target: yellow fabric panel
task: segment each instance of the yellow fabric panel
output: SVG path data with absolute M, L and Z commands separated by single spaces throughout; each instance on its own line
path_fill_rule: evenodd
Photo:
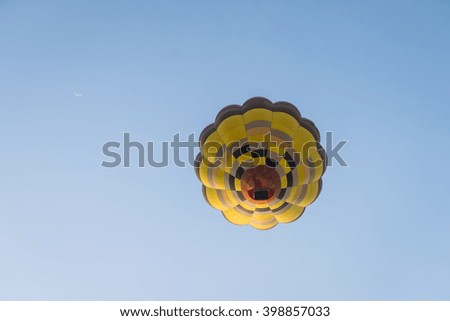
M 222 203 L 217 194 L 218 190 L 211 188 L 206 186 L 205 189 L 206 193 L 205 193 L 209 203 L 210 203 L 211 206 L 219 210 L 223 210 L 222 211 L 227 209 L 230 207 L 226 204 Z
M 313 182 L 307 185 L 307 189 L 306 194 L 302 201 L 297 204 L 298 205 L 304 207 L 305 207 L 311 204 L 316 198 L 318 194 L 319 189 L 319 185 L 318 181 L 314 182 Z
M 217 131 L 213 131 L 207 138 L 201 149 L 202 154 L 208 166 L 208 163 L 213 163 L 220 160 L 221 169 L 227 173 L 231 173 L 231 165 L 235 160 L 233 155 L 231 149 L 223 149 L 219 158 L 217 154 L 219 147 L 223 147 L 226 146 L 222 138 Z
M 253 227 L 259 230 L 268 230 L 274 227 L 278 224 L 278 220 L 277 222 L 275 218 L 272 222 L 266 224 L 262 224 L 258 222 L 253 222 L 253 221 L 249 224 Z
M 278 157 L 282 157 L 284 153 L 284 147 L 285 149 L 288 145 L 288 143 L 286 143 L 286 141 L 278 137 L 271 135 L 270 140 L 270 145 L 268 145 L 268 153 L 274 154 Z
M 249 224 L 250 220 L 252 219 L 252 215 L 248 215 L 248 216 L 238 212 L 235 208 L 231 208 L 222 212 L 225 218 L 231 222 L 231 223 L 239 225 Z
M 270 144 L 268 149 L 273 153 L 277 155 L 281 156 L 284 154 L 283 150 L 290 146 L 289 141 L 286 141 L 285 138 L 283 138 L 276 136 L 272 133 L 271 132 L 270 140 Z
M 239 203 L 233 195 L 230 190 L 221 190 L 215 189 L 208 187 L 206 187 L 206 196 L 211 206 L 217 209 L 222 211 L 235 206 Z
M 271 210 L 275 210 L 284 204 L 286 202 L 283 200 L 274 199 L 276 200 L 272 201 L 269 206 Z
M 205 165 L 204 162 L 201 162 L 199 169 L 199 174 L 202 184 L 208 187 L 215 188 L 214 183 L 215 182 L 210 182 L 208 176 L 208 172 L 210 171 L 210 167 Z
M 241 202 L 238 196 L 239 195 L 233 194 L 234 193 L 230 190 L 217 190 L 218 193 L 221 193 L 221 195 L 224 200 L 228 206 L 228 208 L 236 206 Z
M 265 165 L 265 163 L 266 157 L 258 157 L 253 159 L 253 164 L 255 167 L 261 165 Z
M 253 157 L 252 157 L 250 152 L 248 152 L 241 155 L 237 158 L 238 163 L 241 164 L 253 164 Z
M 201 147 L 201 151 L 202 155 L 206 161 L 213 163 L 216 161 L 217 157 L 216 157 L 219 147 L 224 145 L 224 143 L 221 137 L 217 131 L 214 131 L 209 135 L 205 141 L 205 142 Z
M 285 176 L 281 176 L 280 179 L 280 184 L 281 188 L 286 188 L 287 186 L 287 177 Z
M 285 133 L 291 137 L 293 137 L 299 126 L 299 124 L 295 118 L 288 114 L 283 112 L 275 112 L 273 113 L 272 124 L 272 128 L 275 129 L 279 130 Z
M 216 167 L 212 168 L 212 177 L 215 188 L 220 189 L 225 189 L 225 174 L 227 179 L 228 178 L 228 174 L 227 174 L 222 170 L 219 168 Z
M 283 157 L 286 152 L 292 150 L 292 142 L 290 141 L 283 141 L 280 143 L 279 144 L 277 149 L 275 149 L 277 154 L 281 157 Z
M 286 196 L 285 201 L 292 204 L 297 204 L 301 202 L 303 197 L 303 195 L 302 195 L 307 187 L 306 186 L 308 185 L 302 185 L 298 186 L 294 186 L 290 188 L 288 188 L 286 192 Z
M 246 138 L 247 136 L 245 128 L 244 121 L 242 115 L 233 115 L 223 120 L 218 126 L 217 131 L 226 145 L 234 142 L 238 142 Z
M 272 211 L 270 210 L 266 212 L 254 212 L 252 218 L 253 216 L 253 220 L 260 222 L 268 222 L 273 220 L 274 219 L 274 215 Z
M 270 212 L 270 214 L 257 214 L 255 213 L 250 221 L 250 225 L 254 227 L 255 228 L 263 230 L 269 229 L 277 225 L 278 223 L 273 214 L 273 213 Z
M 253 203 L 254 208 L 266 208 L 268 207 L 267 203 L 260 203 L 262 204 Z
M 261 148 L 265 146 L 262 142 L 269 140 L 266 138 L 270 137 L 271 129 L 271 124 L 269 123 L 265 124 L 265 123 L 258 124 L 260 123 L 252 123 L 254 124 L 249 124 L 246 128 L 247 135 L 248 139 L 249 142 L 253 142 L 258 144 L 260 149 Z
M 212 141 L 219 142 L 221 145 L 224 144 L 223 140 L 217 131 L 218 130 L 214 130 L 214 131 L 210 133 L 208 137 L 206 139 L 204 145 L 209 141 Z
M 268 127 L 254 127 L 256 128 L 248 129 L 247 130 L 247 135 L 249 142 L 264 142 L 266 137 L 270 134 L 270 128 Z M 265 145 L 261 144 L 261 148 L 262 147 Z
M 207 166 L 205 164 L 201 163 L 199 169 L 199 173 L 201 181 L 205 186 L 218 189 L 226 189 L 228 185 L 226 185 L 226 180 L 230 179 L 228 173 L 224 172 L 221 168 L 212 166 L 213 167 Z M 208 173 L 210 173 L 212 180 L 209 179 Z
M 280 159 L 279 160 L 279 165 L 283 170 L 285 174 L 289 173 L 291 170 L 290 166 L 289 165 L 286 160 L 287 159 L 282 158 Z
M 297 152 L 302 153 L 304 150 L 305 144 L 307 144 L 306 147 L 313 146 L 316 144 L 311 144 L 316 142 L 313 135 L 306 129 L 304 127 L 298 126 L 297 130 L 293 136 L 293 146 L 292 146 L 295 150 Z
M 224 150 L 224 155 L 221 159 L 222 161 L 221 168 L 226 172 L 229 174 L 233 171 L 234 165 L 236 162 L 236 167 L 238 163 L 236 159 L 233 154 L 233 150 L 230 148 L 228 148 Z
M 294 200 L 295 201 L 291 204 L 296 204 L 295 200 L 297 199 L 296 195 L 298 195 L 300 187 L 298 186 L 294 186 L 290 187 L 287 187 L 284 194 L 283 199 L 286 202 L 292 203 L 288 201 L 290 200 Z
M 294 170 L 297 174 L 297 185 L 303 185 L 308 183 L 310 179 L 310 170 L 307 165 L 306 165 L 302 163 L 298 164 Z
M 315 151 L 310 154 L 310 157 L 311 165 L 314 169 L 314 177 L 310 179 L 312 180 L 310 181 L 316 181 L 321 178 L 322 174 L 323 175 L 325 163 L 324 165 L 325 160 L 320 156 L 320 155 L 316 148 Z
M 324 165 L 325 160 L 322 159 L 316 148 L 311 148 L 309 152 L 309 159 L 302 159 L 300 163 L 297 166 L 296 170 L 299 178 L 298 185 L 305 184 L 308 182 L 318 180 L 322 175 L 324 171 Z M 311 174 L 314 177 L 310 177 Z
M 242 189 L 241 184 L 241 180 L 238 179 L 234 179 L 235 189 L 237 191 L 241 191 Z
M 247 201 L 240 203 L 239 205 L 248 210 L 253 211 L 255 210 L 255 208 L 254 204 Z
M 303 213 L 305 208 L 300 206 L 292 205 L 285 211 L 280 214 L 275 213 L 275 217 L 278 222 L 283 223 L 289 223 L 294 221 L 300 217 Z
M 273 112 L 267 109 L 261 108 L 256 108 L 248 111 L 243 115 L 245 125 L 246 124 L 247 124 L 254 121 L 272 121 L 272 116 Z

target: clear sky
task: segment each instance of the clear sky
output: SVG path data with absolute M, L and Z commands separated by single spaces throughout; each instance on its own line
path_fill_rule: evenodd
M 450 116 L 450 4 L 446 1 L 43 1 L 2 0 L 0 10 L 0 299 L 105 300 L 231 300 L 450 300 L 449 124 Z M 182 139 L 195 132 L 195 138 L 224 105 L 243 102 L 253 96 L 265 96 L 273 101 L 286 100 L 298 106 L 304 116 L 313 120 L 323 135 L 329 130 L 336 141 L 349 140 L 341 152 L 349 167 L 341 167 L 334 163 L 325 174 L 322 194 L 298 221 L 266 231 L 232 225 L 205 203 L 193 167 L 139 168 L 134 154 L 131 168 L 102 168 L 102 145 L 108 141 L 122 141 L 124 131 L 140 142 L 154 141 L 157 147 L 178 133 Z

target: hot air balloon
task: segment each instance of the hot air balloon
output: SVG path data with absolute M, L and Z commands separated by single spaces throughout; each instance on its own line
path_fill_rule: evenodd
M 232 223 L 239 225 L 248 224 L 257 229 L 266 230 L 274 227 L 279 223 L 290 223 L 298 219 L 309 205 L 318 197 L 322 187 L 322 176 L 326 170 L 327 157 L 320 143 L 320 134 L 313 122 L 303 117 L 295 106 L 287 102 L 272 102 L 264 97 L 255 97 L 248 100 L 242 105 L 231 105 L 224 108 L 219 112 L 214 122 L 206 127 L 200 135 L 200 151 L 195 160 L 195 172 L 202 184 L 204 198 L 214 208 L 221 211 L 224 217 Z

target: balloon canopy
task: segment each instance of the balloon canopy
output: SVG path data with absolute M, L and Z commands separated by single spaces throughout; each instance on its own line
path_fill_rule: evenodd
M 287 102 L 272 102 L 266 98 L 255 97 L 248 100 L 242 105 L 231 105 L 224 108 L 219 112 L 214 122 L 206 127 L 200 135 L 200 153 L 196 156 L 195 171 L 202 184 L 203 194 L 206 200 L 212 207 L 221 211 L 226 219 L 237 225 L 249 224 L 255 228 L 264 230 L 272 228 L 279 223 L 291 223 L 302 215 L 306 207 L 316 200 L 322 188 L 322 176 L 326 170 L 327 160 L 325 152 L 320 143 L 320 134 L 313 122 L 303 117 L 295 106 Z

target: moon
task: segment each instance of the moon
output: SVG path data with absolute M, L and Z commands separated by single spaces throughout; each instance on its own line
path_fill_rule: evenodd
M 74 91 L 74 93 L 73 94 L 77 97 L 81 97 L 82 95 L 83 94 L 76 92 L 78 91 Z

